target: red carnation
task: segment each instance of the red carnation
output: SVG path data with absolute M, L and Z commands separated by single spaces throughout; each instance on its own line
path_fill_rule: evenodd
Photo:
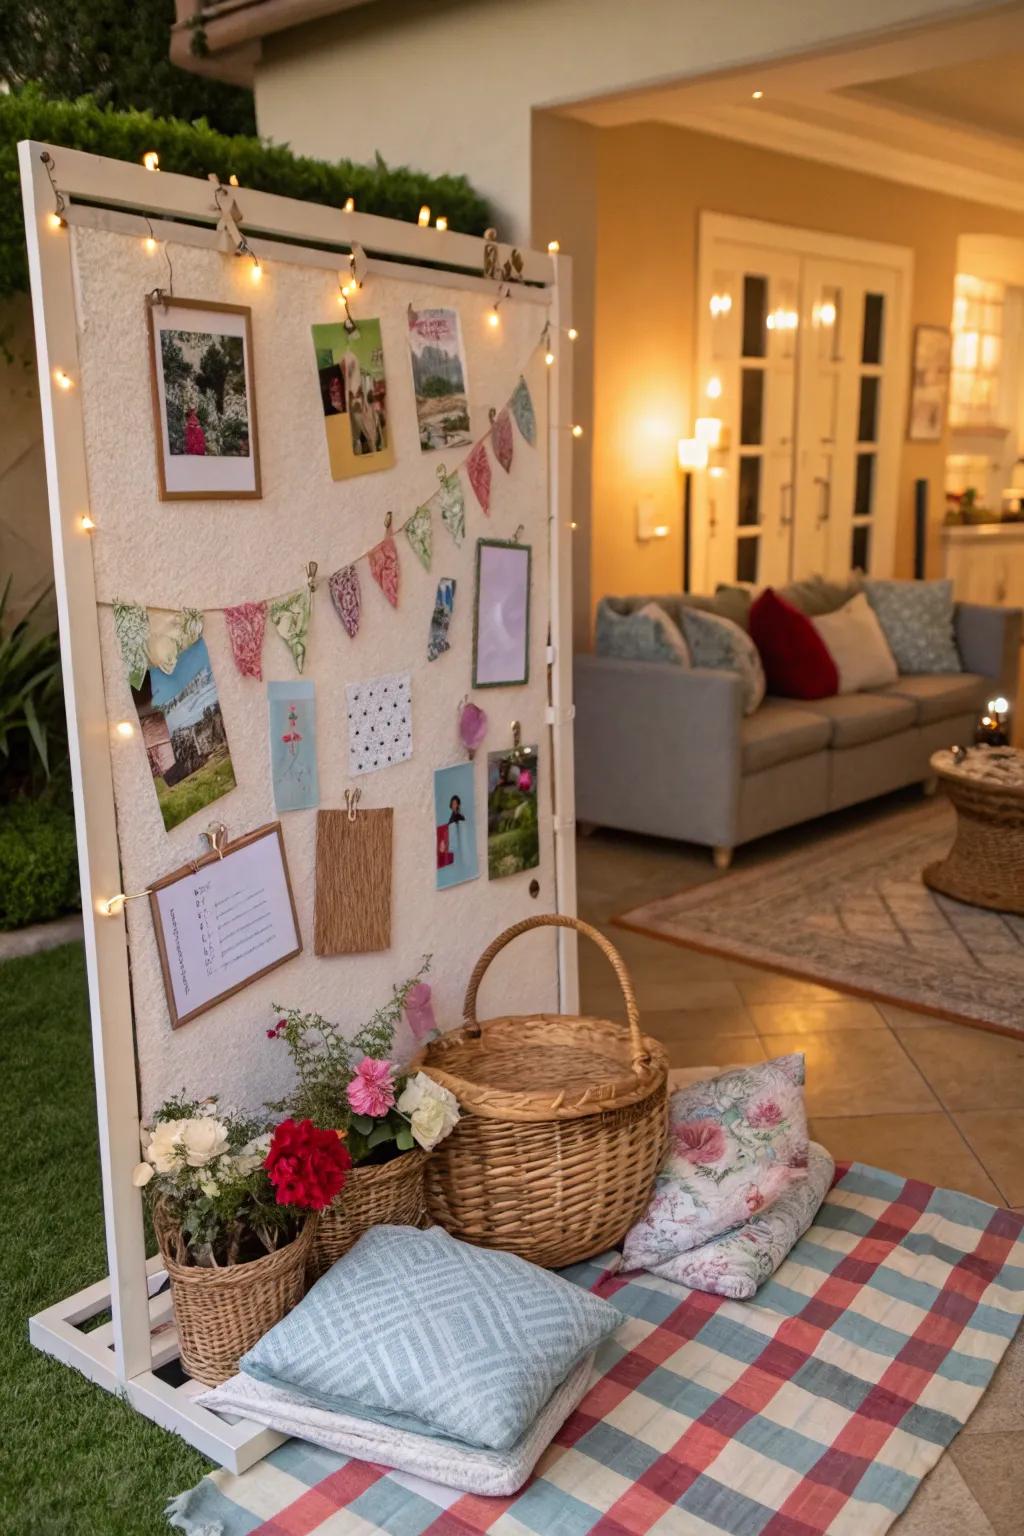
M 276 1127 L 264 1165 L 275 1190 L 277 1203 L 295 1205 L 305 1209 L 320 1210 L 330 1204 L 343 1187 L 352 1161 L 347 1148 L 336 1131 L 318 1129 L 308 1118 L 298 1123 L 287 1118 Z

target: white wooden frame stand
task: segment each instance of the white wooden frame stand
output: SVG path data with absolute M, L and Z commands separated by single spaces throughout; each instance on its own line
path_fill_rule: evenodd
M 139 1155 L 139 1119 L 125 917 L 103 915 L 102 902 L 121 889 L 109 740 L 89 533 L 82 523 L 89 502 L 70 243 L 66 225 L 91 226 L 135 236 L 215 248 L 217 215 L 211 183 L 26 140 L 19 147 L 37 354 L 83 905 L 109 1277 L 31 1318 L 30 1341 L 111 1391 L 123 1393 L 136 1409 L 234 1472 L 241 1472 L 282 1441 L 283 1436 L 243 1421 L 232 1422 L 196 1405 L 197 1384 L 171 1385 L 156 1372 L 177 1358 L 178 1346 L 161 1260 L 145 1258 L 141 1200 L 130 1179 Z M 513 285 L 507 301 L 547 307 L 556 366 L 549 371 L 550 724 L 553 762 L 556 906 L 563 914 L 575 911 L 571 661 L 571 378 L 566 337 L 571 321 L 571 267 L 567 257 L 525 252 L 522 284 Z M 244 209 L 244 234 L 259 260 L 343 268 L 353 245 L 375 253 L 367 271 L 496 294 L 496 282 L 483 279 L 484 240 L 239 189 L 233 194 Z M 559 1006 L 572 1013 L 578 1004 L 575 935 L 559 934 Z M 62 224 L 55 221 L 55 196 L 43 155 L 47 154 L 64 203 Z M 80 1325 L 109 1310 L 111 1320 L 85 1333 Z

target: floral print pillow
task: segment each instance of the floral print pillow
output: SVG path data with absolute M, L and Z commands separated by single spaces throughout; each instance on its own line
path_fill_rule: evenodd
M 726 1072 L 715 1078 L 676 1091 L 669 1101 L 669 1148 L 646 1213 L 627 1234 L 623 1249 L 624 1266 L 630 1268 L 650 1268 L 710 1241 L 771 1206 L 792 1185 L 807 1178 L 808 1134 L 803 1094 L 804 1056 L 796 1054 Z
M 809 1145 L 807 1177 L 783 1192 L 773 1205 L 730 1232 L 654 1266 L 653 1273 L 686 1286 L 736 1299 L 749 1299 L 774 1273 L 800 1237 L 809 1229 L 834 1179 L 834 1160 L 825 1148 L 813 1142 Z

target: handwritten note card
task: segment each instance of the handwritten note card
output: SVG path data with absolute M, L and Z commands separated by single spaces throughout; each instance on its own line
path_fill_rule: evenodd
M 151 900 L 172 1025 L 181 1025 L 302 951 L 279 826 L 276 822 L 227 847 L 222 858 L 209 858 L 194 871 L 190 865 L 153 886 Z

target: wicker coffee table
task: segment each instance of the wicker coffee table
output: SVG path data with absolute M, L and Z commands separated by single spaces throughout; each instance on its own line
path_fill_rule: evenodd
M 965 903 L 1016 914 L 1024 914 L 1024 752 L 1011 748 L 974 747 L 955 755 L 951 749 L 934 753 L 929 765 L 943 784 L 957 814 L 955 842 L 946 858 L 925 868 L 921 876 L 931 888 Z

